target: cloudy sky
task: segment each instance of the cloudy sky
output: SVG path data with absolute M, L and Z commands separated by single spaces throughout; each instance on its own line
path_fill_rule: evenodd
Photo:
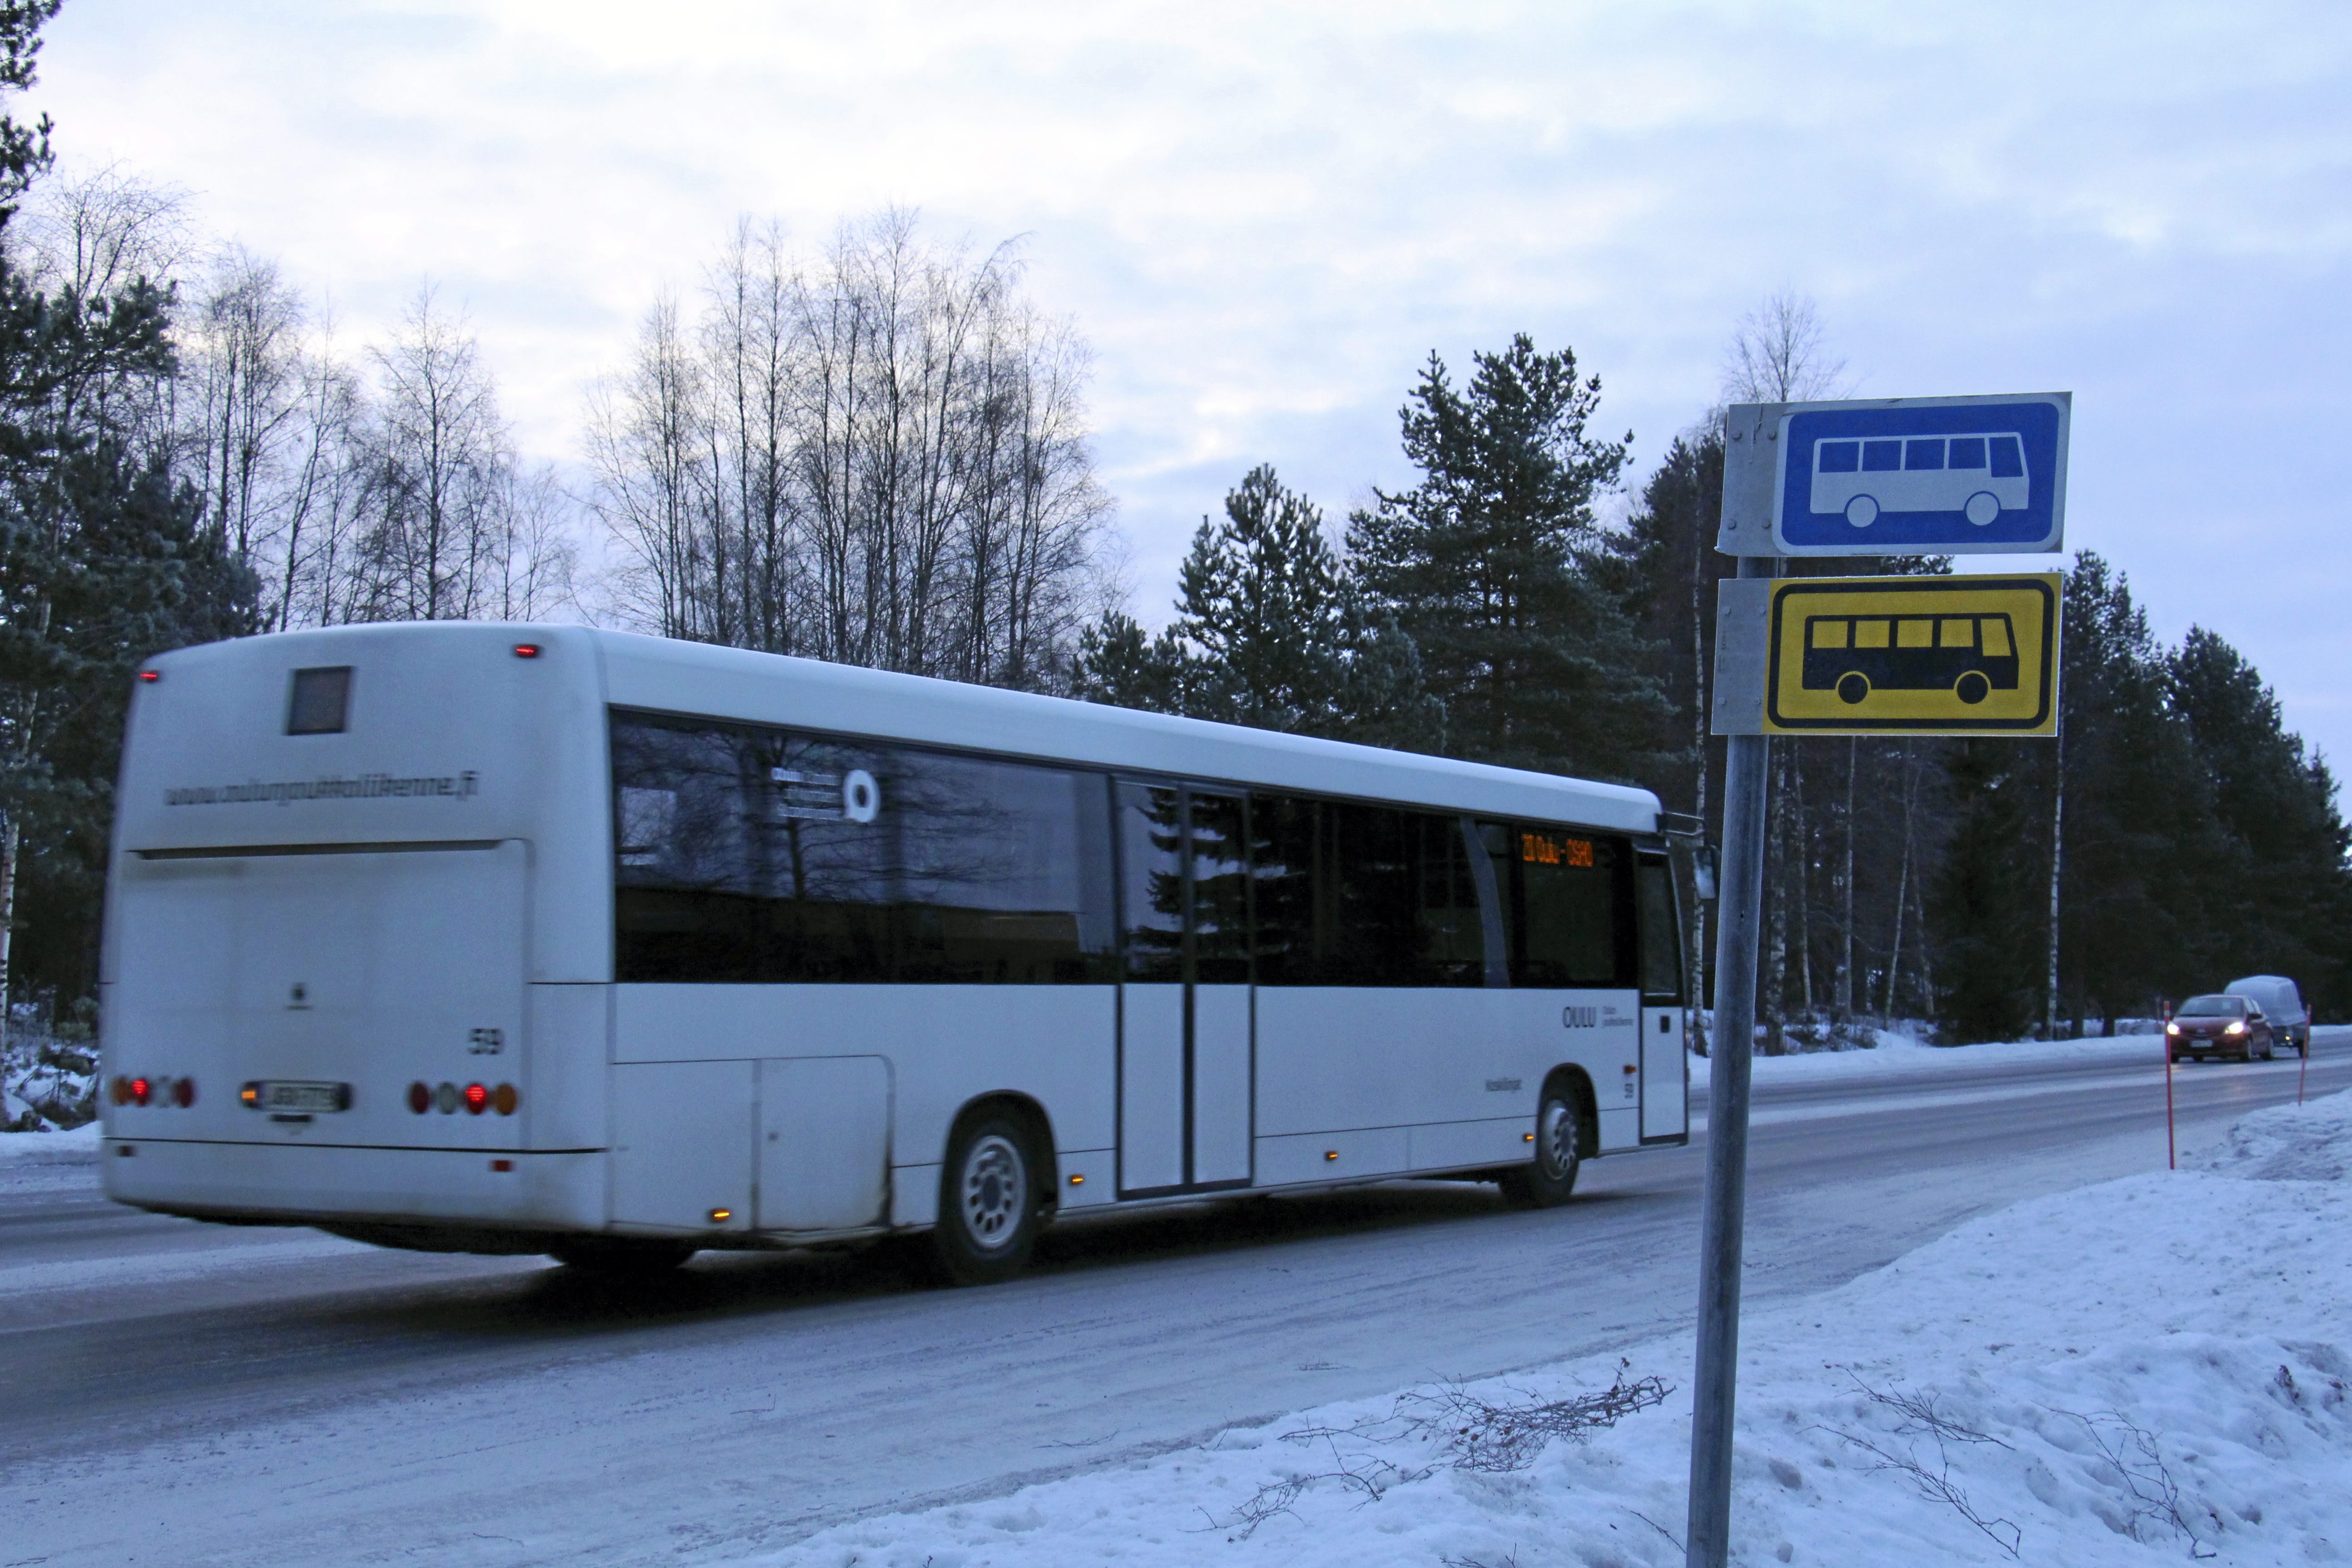
M 1033 296 L 1093 342 L 1098 458 L 1130 541 L 1138 611 L 1160 620 L 1188 531 L 1248 466 L 1269 460 L 1338 516 L 1373 485 L 1402 481 L 1394 412 L 1432 349 L 1457 363 L 1526 330 L 1602 376 L 1606 426 L 1634 430 L 1641 470 L 1718 395 L 1725 342 L 1741 314 L 1775 289 L 1811 296 L 1856 391 L 1867 396 L 2070 388 L 2076 395 L 2068 546 L 2097 549 L 2127 573 L 2165 637 L 2207 623 L 2255 658 L 2299 728 L 2336 758 L 2352 757 L 2347 375 L 2352 341 L 2352 5 L 2320 4 L 1717 4 L 931 5 L 489 0 L 67 0 L 28 106 L 53 114 L 68 171 L 107 163 L 187 191 L 204 228 L 278 258 L 296 281 L 331 296 L 347 338 L 379 331 L 427 277 L 470 314 L 521 440 L 537 457 L 574 460 L 584 384 L 623 359 L 637 316 L 664 285 L 687 289 L 739 216 L 774 216 L 810 243 L 887 203 L 919 208 L 934 237 L 1023 240 Z

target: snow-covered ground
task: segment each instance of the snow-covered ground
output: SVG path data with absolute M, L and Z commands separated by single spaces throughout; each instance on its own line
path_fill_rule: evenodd
M 2248 1116 L 2200 1170 L 2132 1177 L 1998 1211 L 1833 1292 L 1748 1315 L 1741 1360 L 1734 1561 L 1850 1565 L 2000 1563 L 2124 1564 L 2210 1557 L 2235 1564 L 2352 1561 L 2352 1093 Z M 1120 1468 L 1085 1473 L 986 1502 L 871 1519 L 814 1536 L 761 1563 L 895 1568 L 1187 1563 L 1626 1565 L 1681 1563 L 1692 1345 L 1686 1333 L 1608 1357 L 1456 1391 L 1510 1412 L 1661 1377 L 1673 1390 L 1663 1402 L 1579 1440 L 1551 1439 L 1521 1468 L 1465 1468 L 1465 1452 L 1489 1452 L 1497 1428 L 1458 1415 L 1431 1423 L 1444 1383 L 1379 1400 L 1313 1409 Z M 1561 1279 L 1562 1311 L 1606 1280 Z

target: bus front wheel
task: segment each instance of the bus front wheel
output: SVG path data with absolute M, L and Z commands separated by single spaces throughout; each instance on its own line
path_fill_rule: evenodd
M 1027 1265 L 1045 1215 L 1034 1172 L 1038 1169 L 1028 1129 L 1008 1111 L 986 1111 L 962 1127 L 951 1142 L 943 1171 L 940 1212 L 932 1237 L 940 1270 L 951 1284 L 974 1285 L 997 1282 L 1015 1276 Z
M 1528 1165 L 1506 1173 L 1499 1184 L 1506 1198 L 1519 1207 L 1548 1208 L 1566 1203 L 1573 1193 L 1581 1161 L 1579 1110 L 1565 1089 L 1548 1089 L 1538 1111 L 1536 1131 L 1536 1158 Z

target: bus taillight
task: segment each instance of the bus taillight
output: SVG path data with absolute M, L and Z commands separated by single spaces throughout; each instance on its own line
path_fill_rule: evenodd
M 433 1100 L 433 1090 L 421 1081 L 412 1083 L 407 1092 L 407 1103 L 413 1112 L 421 1115 L 425 1113 L 431 1107 Z
M 183 1077 L 173 1081 L 172 1097 L 174 1103 L 181 1108 L 192 1108 L 196 1100 L 196 1088 L 193 1079 Z
M 463 1098 L 468 1114 L 479 1114 L 488 1107 L 490 1098 L 488 1089 L 479 1082 L 467 1084 L 463 1091 Z
M 131 1098 L 133 1103 L 143 1107 L 150 1103 L 152 1087 L 149 1079 L 142 1076 L 132 1079 L 129 1086 Z

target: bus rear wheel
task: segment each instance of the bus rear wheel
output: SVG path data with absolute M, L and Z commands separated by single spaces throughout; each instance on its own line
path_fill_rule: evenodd
M 1972 705 L 1982 702 L 1990 694 L 1990 685 L 1989 678 L 1982 671 L 1971 670 L 1961 674 L 1955 685 L 1955 694 L 1962 702 Z
M 963 1125 L 951 1141 L 943 1170 L 939 1216 L 933 1233 L 934 1250 L 941 1272 L 952 1285 L 977 1285 L 999 1282 L 1021 1273 L 1032 1255 L 1045 1216 L 1035 1173 L 1039 1168 L 1028 1129 L 1008 1111 L 989 1111 Z
M 1549 1208 L 1566 1203 L 1572 1194 L 1581 1162 L 1579 1110 L 1563 1089 L 1548 1089 L 1538 1110 L 1536 1130 L 1536 1158 L 1528 1165 L 1507 1172 L 1498 1182 L 1505 1197 L 1518 1207 Z
M 1836 688 L 1839 698 L 1848 705 L 1858 705 L 1867 699 L 1871 689 L 1869 679 L 1859 672 L 1850 672 L 1841 677 Z

